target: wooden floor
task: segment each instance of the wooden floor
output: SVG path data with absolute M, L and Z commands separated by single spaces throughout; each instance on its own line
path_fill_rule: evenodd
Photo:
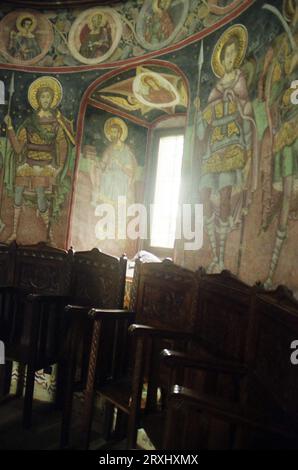
M 55 450 L 59 449 L 59 444 L 61 420 L 61 412 L 54 409 L 52 404 L 41 402 L 34 400 L 34 407 L 32 427 L 28 430 L 22 429 L 22 419 L 23 399 L 12 398 L 7 402 L 0 404 L 0 450 Z M 72 422 L 72 433 L 71 448 L 79 448 L 78 437 L 75 432 L 78 421 L 78 416 L 74 414 Z M 105 442 L 96 431 L 92 431 L 92 440 L 90 448 L 97 449 L 106 444 Z
M 29 430 L 22 429 L 22 419 L 23 399 L 13 398 L 8 401 L 0 404 L 0 450 L 59 450 L 59 445 L 61 418 L 61 412 L 55 409 L 52 404 L 34 400 L 32 424 Z M 99 419 L 95 417 L 92 430 L 90 448 L 92 450 L 108 449 L 115 450 L 121 450 L 126 448 L 126 444 L 125 440 L 110 447 L 101 437 Z M 81 446 L 79 429 L 80 415 L 80 410 L 82 407 L 82 403 L 78 398 L 74 402 L 74 411 L 72 419 L 72 428 L 70 445 L 70 449 L 80 449 Z M 138 447 L 149 450 L 154 449 L 143 430 L 140 430 L 138 434 Z

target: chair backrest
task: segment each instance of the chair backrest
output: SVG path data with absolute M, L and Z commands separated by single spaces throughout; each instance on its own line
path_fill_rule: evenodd
M 14 275 L 15 259 L 16 246 L 15 242 L 10 245 L 5 244 L 0 242 L 0 286 L 9 286 L 13 285 Z
M 125 285 L 126 268 L 127 260 L 125 256 L 118 258 L 104 253 L 95 248 L 89 251 L 75 252 L 74 257 L 73 272 L 71 284 L 71 293 L 73 302 L 82 305 L 87 305 L 94 306 L 98 308 L 122 308 L 123 304 Z
M 104 253 L 95 248 L 89 251 L 75 252 L 71 285 L 71 299 L 72 304 L 105 309 L 119 309 L 123 308 L 125 287 L 127 258 L 123 255 L 121 259 Z M 84 382 L 87 374 L 88 364 L 92 334 L 92 330 L 97 326 L 91 322 L 85 312 L 80 315 L 75 314 L 75 321 L 70 320 L 70 326 L 67 337 L 69 342 L 74 342 L 70 339 L 74 337 L 78 338 L 76 347 L 76 366 L 79 371 L 80 379 Z M 118 325 L 115 322 L 105 321 L 101 328 L 101 335 L 100 346 L 98 354 L 106 359 L 102 362 L 97 374 L 97 382 L 103 381 L 113 373 L 110 371 L 115 369 L 115 355 L 114 348 L 115 338 L 122 335 L 123 331 L 119 331 Z
M 252 341 L 250 363 L 253 388 L 249 394 L 256 407 L 257 403 L 262 409 L 266 406 L 272 406 L 284 412 L 298 423 L 298 366 L 291 363 L 292 350 L 291 345 L 294 340 L 298 340 L 298 302 L 287 288 L 280 286 L 273 292 L 258 292 L 255 298 L 254 313 L 255 317 L 254 328 L 252 332 Z
M 153 327 L 169 329 L 188 332 L 192 332 L 194 324 L 196 312 L 197 284 L 197 277 L 196 273 L 176 265 L 171 260 L 167 259 L 160 263 L 141 263 L 138 267 L 138 286 L 135 304 L 136 304 L 136 322 Z
M 241 362 L 245 360 L 248 327 L 250 320 L 250 314 L 253 289 L 241 281 L 226 270 L 219 274 L 208 274 L 200 273 L 199 277 L 199 281 L 197 305 L 197 312 L 194 333 L 200 344 L 212 355 L 221 359 L 234 360 Z
M 36 245 L 22 246 L 18 246 L 16 252 L 15 274 L 14 285 L 23 291 L 41 294 L 65 295 L 69 294 L 73 256 L 72 250 L 67 251 L 51 247 L 42 242 Z

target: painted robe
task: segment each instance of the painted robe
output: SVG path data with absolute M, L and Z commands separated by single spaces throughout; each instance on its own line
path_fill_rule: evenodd
M 11 36 L 8 51 L 12 56 L 20 60 L 25 61 L 31 60 L 40 54 L 41 50 L 34 35 L 32 34 L 26 36 L 20 33 L 13 33 Z

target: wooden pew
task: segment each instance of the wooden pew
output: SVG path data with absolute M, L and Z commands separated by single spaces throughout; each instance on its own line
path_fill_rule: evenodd
M 254 287 L 253 305 L 248 330 L 245 351 L 245 361 L 247 368 L 216 362 L 212 365 L 192 357 L 187 358 L 176 352 L 163 351 L 164 362 L 171 368 L 182 367 L 193 369 L 211 371 L 239 379 L 242 377 L 243 386 L 238 397 L 233 400 L 220 396 L 213 396 L 198 389 L 185 387 L 180 384 L 173 386 L 169 395 L 166 428 L 164 439 L 164 448 L 191 449 L 214 448 L 213 432 L 217 429 L 209 427 L 208 439 L 202 439 L 202 430 L 197 424 L 201 422 L 201 416 L 228 424 L 222 436 L 223 442 L 230 448 L 272 448 L 298 448 L 298 407 L 297 403 L 298 383 L 298 375 L 294 365 L 290 361 L 291 351 L 290 347 L 293 340 L 298 338 L 298 303 L 287 289 L 281 286 L 272 292 L 266 292 Z M 179 439 L 175 438 L 176 425 L 179 416 Z

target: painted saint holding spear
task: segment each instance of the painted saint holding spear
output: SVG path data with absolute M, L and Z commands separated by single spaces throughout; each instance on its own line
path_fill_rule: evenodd
M 214 73 L 218 79 L 208 98 L 207 106 L 201 112 L 199 96 L 195 101 L 197 112 L 197 126 L 198 148 L 200 163 L 200 179 L 199 183 L 200 199 L 204 206 L 204 226 L 208 236 L 212 252 L 212 261 L 209 267 L 209 272 L 221 271 L 224 267 L 224 261 L 226 241 L 230 231 L 244 223 L 244 217 L 251 199 L 251 193 L 256 189 L 257 181 L 256 135 L 252 107 L 249 100 L 246 82 L 244 75 L 240 68 L 246 52 L 248 37 L 246 28 L 242 25 L 238 24 L 227 29 L 221 36 L 216 44 L 213 52 L 211 64 Z M 218 207 L 213 203 L 214 199 L 219 201 Z
M 23 122 L 16 132 L 13 126 L 12 119 L 8 113 L 4 120 L 7 127 L 7 135 L 13 151 L 8 155 L 6 164 L 4 181 L 8 192 L 14 192 L 14 215 L 12 233 L 6 242 L 11 242 L 17 238 L 18 227 L 24 201 L 32 205 L 37 205 L 38 210 L 37 214 L 41 217 L 46 229 L 47 241 L 54 245 L 51 222 L 54 212 L 59 212 L 59 208 L 64 199 L 68 188 L 67 183 L 71 148 L 75 143 L 71 124 L 61 113 L 58 108 L 62 98 L 62 88 L 60 82 L 53 77 L 45 76 L 37 79 L 30 86 L 28 92 L 28 99 L 33 111 L 29 117 Z
M 278 18 L 284 29 L 283 33 L 275 39 L 266 52 L 262 71 L 260 77 L 258 89 L 259 100 L 265 103 L 267 119 L 267 125 L 262 138 L 262 159 L 264 163 L 263 174 L 263 199 L 262 230 L 266 232 L 273 221 L 277 217 L 277 226 L 274 245 L 267 277 L 264 284 L 266 288 L 272 288 L 275 275 L 282 250 L 287 239 L 289 221 L 298 221 L 297 195 L 298 191 L 298 106 L 290 100 L 292 92 L 291 83 L 297 79 L 298 63 L 298 0 L 283 0 L 283 16 L 275 6 L 266 4 L 262 7 Z M 276 193 L 278 197 L 276 202 Z

